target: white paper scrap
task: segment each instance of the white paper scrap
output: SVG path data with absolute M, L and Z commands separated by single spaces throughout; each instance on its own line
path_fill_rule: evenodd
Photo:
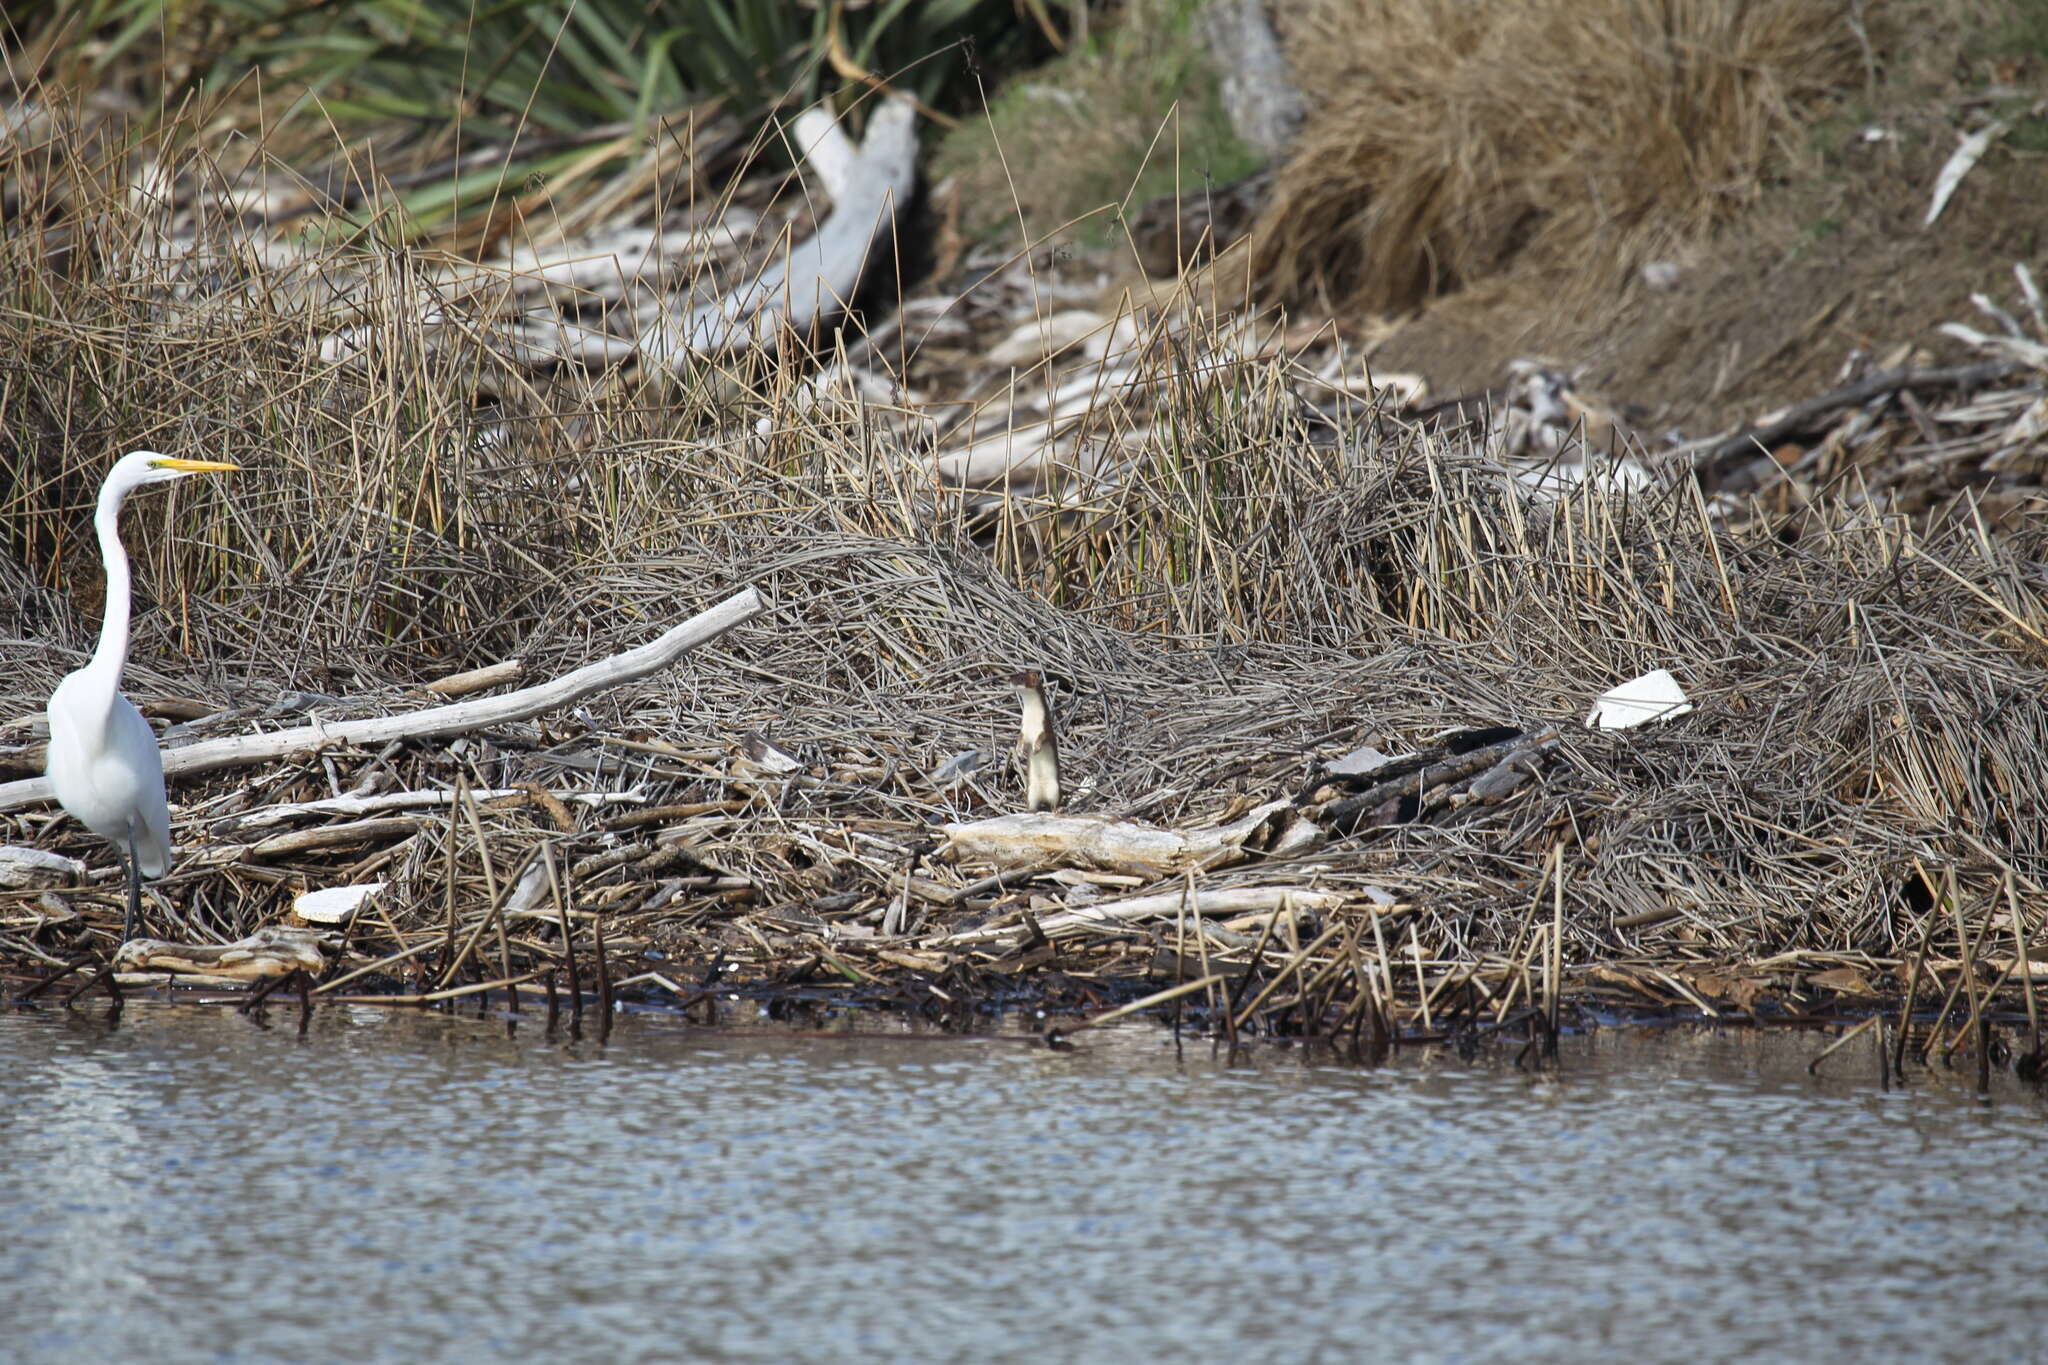
M 325 888 L 304 892 L 294 900 L 294 911 L 299 917 L 312 923 L 334 925 L 346 925 L 360 907 L 370 896 L 383 889 L 387 883 L 379 882 Z
M 1668 669 L 1657 669 L 1609 691 L 1597 700 L 1586 722 L 1590 729 L 1621 729 L 1630 728 L 1655 720 L 1667 719 L 1693 711 L 1694 706 Z
M 1328 761 L 1323 765 L 1325 773 L 1342 776 L 1360 776 L 1369 774 L 1393 761 L 1391 757 L 1382 753 L 1370 746 L 1362 746 L 1339 758 Z

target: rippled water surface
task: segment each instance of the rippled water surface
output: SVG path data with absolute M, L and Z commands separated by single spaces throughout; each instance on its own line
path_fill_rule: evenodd
M 2012 1082 L 1983 1100 L 1942 1074 L 1886 1095 L 1864 1073 L 1809 1079 L 1815 1036 L 1607 1034 L 1568 1042 L 1558 1072 L 1524 1075 L 1503 1058 L 1407 1055 L 1373 1071 L 1311 1064 L 1278 1052 L 1230 1068 L 1141 1024 L 1064 1055 L 1002 1040 L 747 1037 L 629 1018 L 603 1048 L 480 1020 L 328 1008 L 302 1040 L 216 1009 L 136 1006 L 119 1022 L 53 1010 L 0 1014 L 0 1202 L 10 1234 L 0 1253 L 0 1358 L 27 1360 L 1149 1361 L 2036 1360 L 2048 1358 L 2048 1217 L 2042 1173 L 2048 1103 Z

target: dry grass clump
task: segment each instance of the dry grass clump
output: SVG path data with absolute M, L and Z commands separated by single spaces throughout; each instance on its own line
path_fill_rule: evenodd
M 1319 0 L 1281 10 L 1284 39 L 1312 112 L 1253 237 L 1254 267 L 1274 297 L 1383 312 L 1400 311 L 1520 264 L 1611 291 L 1643 262 L 1723 222 L 1754 200 L 1773 168 L 1796 156 L 1801 115 L 1811 101 L 1862 77 L 1862 51 L 1846 0 L 1540 0 L 1499 7 L 1448 0 Z

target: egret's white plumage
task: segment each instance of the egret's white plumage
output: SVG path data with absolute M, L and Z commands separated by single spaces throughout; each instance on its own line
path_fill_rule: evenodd
M 193 474 L 236 469 L 235 464 L 177 458 L 139 450 L 119 459 L 104 479 L 94 520 L 107 577 L 104 618 L 99 644 L 89 664 L 62 679 L 48 703 L 49 739 L 47 772 L 60 805 L 87 827 L 113 842 L 129 871 L 129 905 L 124 937 L 132 936 L 139 907 L 141 877 L 161 877 L 170 866 L 169 814 L 160 753 L 154 733 L 134 705 L 119 690 L 129 642 L 131 576 L 128 558 L 118 535 L 118 517 L 124 499 L 135 489 Z

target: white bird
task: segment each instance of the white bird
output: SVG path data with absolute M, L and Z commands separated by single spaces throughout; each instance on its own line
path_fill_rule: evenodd
M 118 532 L 118 519 L 123 500 L 133 490 L 193 474 L 230 471 L 239 467 L 225 462 L 176 458 L 149 451 L 135 451 L 117 460 L 102 484 L 94 520 L 107 578 L 101 640 L 89 664 L 63 678 L 50 698 L 47 773 L 60 805 L 88 828 L 113 842 L 126 864 L 129 894 L 122 941 L 132 939 L 139 916 L 142 877 L 161 877 L 170 866 L 169 814 L 161 758 L 155 734 L 135 706 L 119 690 L 129 642 L 131 572 Z

